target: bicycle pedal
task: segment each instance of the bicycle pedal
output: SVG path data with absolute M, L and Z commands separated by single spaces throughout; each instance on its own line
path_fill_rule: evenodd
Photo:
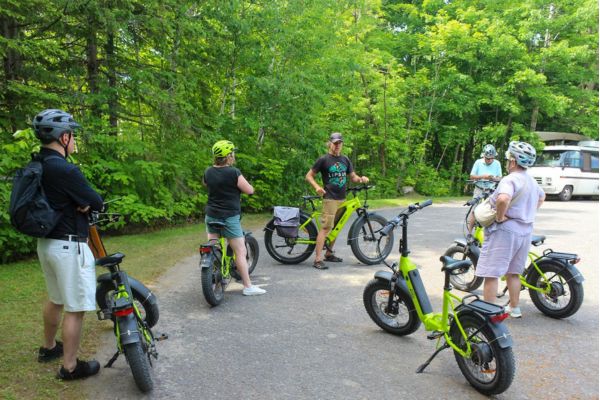
M 432 340 L 438 339 L 444 335 L 444 332 L 438 331 L 433 331 L 427 335 L 427 339 Z
M 107 309 L 103 309 L 105 310 L 101 310 L 97 311 L 97 316 L 99 320 L 107 320 L 112 319 L 112 313 Z
M 163 333 L 159 336 L 155 338 L 155 341 L 163 341 L 168 339 L 168 335 Z

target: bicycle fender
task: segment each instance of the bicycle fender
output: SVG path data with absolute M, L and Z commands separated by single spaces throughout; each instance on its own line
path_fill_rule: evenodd
M 584 282 L 584 278 L 578 268 L 568 262 L 564 260 L 543 257 L 535 261 L 539 268 L 543 267 L 544 263 L 551 263 L 557 265 L 562 265 L 579 285 Z M 533 285 L 533 275 L 537 272 L 533 267 L 529 273 L 527 277 L 527 282 Z
M 463 248 L 466 248 L 467 244 L 466 240 L 463 238 L 456 238 L 458 239 L 454 239 L 454 243 L 459 246 Z
M 388 271 L 386 271 L 380 270 L 382 271 L 377 271 L 374 276 L 375 279 L 387 282 L 391 282 L 392 276 L 392 272 Z M 410 292 L 409 291 L 406 283 L 403 279 L 399 277 L 396 282 L 396 290 L 398 290 L 409 296 L 410 296 Z
M 481 248 L 475 244 L 473 243 L 469 245 L 469 252 L 473 255 L 476 260 L 478 260 L 479 256 L 480 256 Z
M 135 315 L 131 314 L 126 316 L 117 318 L 117 322 L 119 327 L 119 340 L 122 345 L 139 342 L 140 340 L 140 334 L 137 323 Z
M 497 342 L 501 348 L 510 348 L 513 344 L 512 337 L 505 323 L 492 323 L 485 317 L 479 313 L 464 307 L 462 304 L 457 307 L 455 311 L 457 315 L 470 315 L 475 317 L 481 321 L 482 323 L 486 323 L 492 331 Z
M 214 255 L 212 254 L 202 255 L 200 262 L 200 267 L 201 269 L 205 269 L 210 268 L 213 263 L 214 257 Z
M 132 292 L 135 292 L 144 300 L 140 303 L 145 307 L 148 305 L 155 306 L 158 302 L 157 298 L 153 292 L 149 289 L 142 283 L 136 279 L 128 275 L 128 281 Z M 105 273 L 97 277 L 97 283 L 107 282 L 111 282 L 111 278 L 110 273 Z M 140 302 L 140 297 L 136 299 Z

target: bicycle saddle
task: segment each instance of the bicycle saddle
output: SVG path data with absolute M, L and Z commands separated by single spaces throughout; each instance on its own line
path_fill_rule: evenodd
M 108 267 L 107 268 L 120 264 L 125 256 L 124 254 L 120 253 L 114 253 L 114 254 L 100 258 L 95 261 L 96 266 Z
M 208 225 L 209 226 L 216 229 L 222 229 L 226 227 L 226 224 L 223 222 L 217 221 L 213 221 L 215 222 L 209 222 L 207 223 Z
M 439 260 L 443 263 L 442 272 L 451 272 L 456 270 L 471 267 L 472 263 L 469 259 L 463 260 L 455 260 L 454 258 L 447 256 L 441 256 Z
M 544 243 L 546 237 L 543 235 L 532 235 L 531 240 L 531 244 L 535 246 L 538 246 Z

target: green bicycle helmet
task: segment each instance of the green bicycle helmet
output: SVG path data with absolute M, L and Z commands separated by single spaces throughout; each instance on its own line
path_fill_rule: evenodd
M 228 156 L 231 153 L 236 150 L 235 146 L 234 145 L 231 141 L 225 140 L 220 140 L 215 143 L 212 148 L 213 155 L 220 158 Z

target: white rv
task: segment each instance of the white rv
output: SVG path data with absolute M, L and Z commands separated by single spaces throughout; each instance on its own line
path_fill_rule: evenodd
M 567 201 L 573 196 L 599 196 L 599 166 L 598 141 L 583 141 L 575 145 L 560 145 L 546 146 L 538 156 L 534 165 L 528 170 L 547 195 L 557 195 L 560 200 Z

